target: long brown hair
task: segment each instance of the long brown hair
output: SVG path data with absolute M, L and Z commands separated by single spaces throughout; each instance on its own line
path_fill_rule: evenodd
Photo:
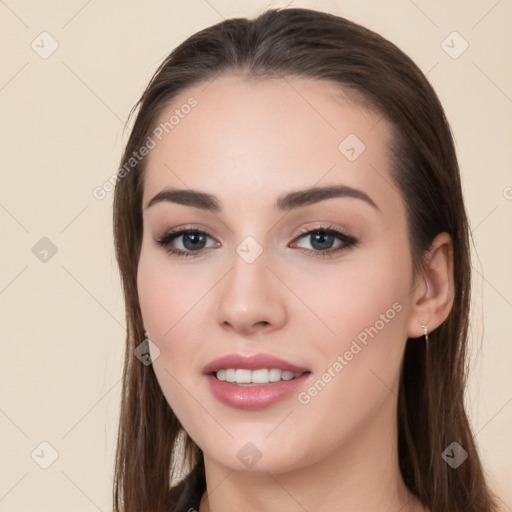
M 162 113 L 179 93 L 194 85 L 213 80 L 222 73 L 239 73 L 252 78 L 298 76 L 334 82 L 363 106 L 377 112 L 390 123 L 394 132 L 392 145 L 393 163 L 392 176 L 406 203 L 411 254 L 415 270 L 421 272 L 424 257 L 437 233 L 448 232 L 453 240 L 455 298 L 453 307 L 446 321 L 430 335 L 428 345 L 408 341 L 404 355 L 398 402 L 399 461 L 402 476 L 409 489 L 434 512 L 489 512 L 495 508 L 493 498 L 488 488 L 463 403 L 466 378 L 466 346 L 469 320 L 471 267 L 468 223 L 463 200 L 458 165 L 450 128 L 438 98 L 424 75 L 408 56 L 380 35 L 338 16 L 305 9 L 269 9 L 255 19 L 229 19 L 194 34 L 173 50 L 159 67 L 131 114 L 138 110 L 121 162 L 114 196 L 114 239 L 125 299 L 127 328 L 122 398 L 114 482 L 114 511 L 127 512 L 178 510 L 180 497 L 192 503 L 206 490 L 202 452 L 184 431 L 164 398 L 152 367 L 141 364 L 134 356 L 134 349 L 143 340 L 143 327 L 136 283 L 137 270 L 142 238 L 142 212 L 143 180 L 146 159 L 130 160 L 144 144 Z M 440 455 L 453 442 L 458 442 L 468 453 L 468 458 L 456 469 L 449 466 Z M 179 485 L 170 486 L 184 470 L 186 476 Z

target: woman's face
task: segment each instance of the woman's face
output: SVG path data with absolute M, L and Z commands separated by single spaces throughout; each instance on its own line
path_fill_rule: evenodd
M 162 391 L 182 425 L 202 450 L 207 461 L 235 470 L 282 472 L 365 450 L 375 449 L 383 438 L 393 444 L 399 372 L 410 321 L 414 285 L 404 203 L 390 175 L 389 124 L 377 115 L 344 99 L 338 87 L 328 82 L 295 78 L 256 81 L 226 75 L 181 93 L 159 119 L 163 124 L 152 133 L 144 185 L 143 210 L 143 239 L 138 272 L 138 289 L 145 329 L 160 352 L 152 363 Z M 189 234 L 166 236 L 187 229 Z

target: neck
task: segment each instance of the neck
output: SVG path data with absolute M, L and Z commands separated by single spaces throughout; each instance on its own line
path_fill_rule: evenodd
M 314 464 L 306 465 L 285 473 L 253 472 L 238 472 L 220 465 L 205 455 L 205 469 L 207 489 L 201 502 L 200 512 L 228 512 L 242 510 L 249 512 L 265 512 L 272 509 L 282 512 L 295 512 L 299 510 L 321 510 L 325 512 L 355 511 L 368 512 L 425 511 L 419 501 L 405 486 L 399 470 L 395 409 L 387 407 L 382 416 L 356 432 L 342 445 Z

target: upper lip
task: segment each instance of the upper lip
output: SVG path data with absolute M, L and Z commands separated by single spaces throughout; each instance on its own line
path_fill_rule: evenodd
M 233 353 L 217 358 L 205 366 L 203 372 L 205 374 L 210 374 L 222 369 L 245 369 L 254 370 L 266 368 L 267 369 L 272 369 L 276 368 L 285 371 L 289 371 L 295 373 L 303 373 L 310 370 L 306 368 L 295 365 L 277 357 L 266 354 L 243 355 Z

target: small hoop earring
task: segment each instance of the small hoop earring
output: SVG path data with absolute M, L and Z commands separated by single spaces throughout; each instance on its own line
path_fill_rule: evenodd
M 425 343 L 428 343 L 428 329 L 426 325 L 421 325 L 422 329 L 423 328 L 425 340 Z

